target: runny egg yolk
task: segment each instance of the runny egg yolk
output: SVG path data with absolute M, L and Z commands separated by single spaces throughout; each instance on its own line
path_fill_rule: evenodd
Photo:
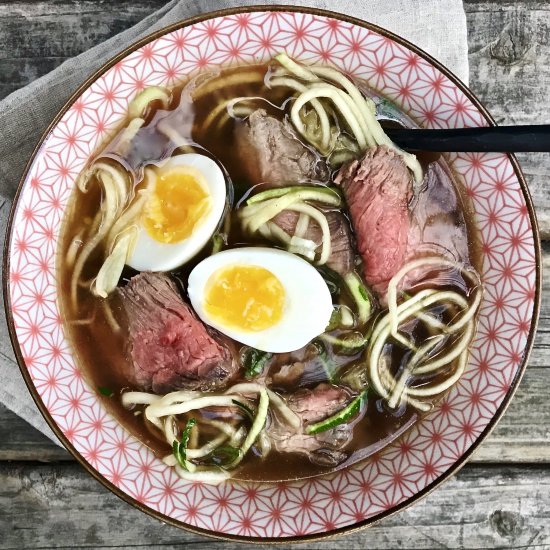
M 280 321 L 283 315 L 285 300 L 285 290 L 279 279 L 271 272 L 261 266 L 237 264 L 223 267 L 214 272 L 209 278 L 205 287 L 205 310 L 211 319 L 225 326 L 244 331 L 257 332 L 272 327 Z
M 189 237 L 193 232 L 198 223 L 211 209 L 211 200 L 205 178 L 201 172 L 192 166 L 181 165 L 173 167 L 167 170 L 156 170 L 156 179 L 154 187 L 143 209 L 142 216 L 142 223 L 149 236 L 159 242 L 169 244 L 179 242 Z

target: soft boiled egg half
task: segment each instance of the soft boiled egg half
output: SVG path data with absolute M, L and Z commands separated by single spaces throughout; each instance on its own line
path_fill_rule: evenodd
M 147 167 L 145 177 L 145 199 L 137 220 L 137 237 L 126 264 L 139 271 L 167 271 L 181 266 L 199 252 L 207 243 L 216 229 L 224 212 L 226 200 L 226 184 L 224 176 L 219 166 L 207 156 L 193 153 L 173 156 L 155 166 Z
M 312 265 L 295 255 L 281 250 L 259 247 L 249 247 L 226 250 L 213 255 L 199 263 L 191 272 L 188 283 L 188 294 L 193 307 L 202 321 L 237 341 L 263 351 L 277 353 L 294 351 L 304 346 L 326 329 L 333 310 L 331 295 L 323 278 Z

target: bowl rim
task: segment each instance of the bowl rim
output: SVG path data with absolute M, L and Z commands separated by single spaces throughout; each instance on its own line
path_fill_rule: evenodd
M 14 226 L 14 217 L 23 187 L 33 163 L 47 137 L 77 99 L 95 82 L 117 63 L 148 43 L 172 32 L 215 18 L 254 12 L 292 12 L 331 18 L 358 26 L 379 34 L 410 50 L 427 61 L 452 82 L 472 103 L 490 126 L 497 126 L 496 122 L 475 94 L 450 70 L 421 48 L 396 34 L 372 23 L 331 10 L 291 5 L 268 5 L 259 4 L 211 11 L 187 18 L 161 28 L 130 44 L 107 61 L 83 82 L 61 107 L 36 144 L 22 173 L 9 213 L 4 243 L 2 268 L 4 307 L 10 340 L 24 381 L 35 403 L 49 426 L 63 445 L 88 473 L 123 501 L 154 518 L 175 527 L 197 534 L 220 540 L 269 545 L 322 541 L 363 530 L 386 518 L 406 509 L 425 497 L 459 471 L 492 431 L 505 412 L 518 387 L 527 367 L 537 330 L 541 304 L 542 278 L 541 246 L 539 229 L 533 202 L 524 175 L 514 154 L 507 155 L 519 183 L 527 208 L 534 241 L 535 265 L 535 292 L 530 330 L 525 346 L 521 363 L 505 397 L 485 428 L 467 450 L 449 468 L 421 490 L 392 508 L 362 521 L 327 532 L 314 534 L 289 537 L 250 537 L 221 533 L 187 524 L 146 506 L 117 487 L 92 466 L 71 443 L 51 416 L 40 396 L 31 378 L 20 349 L 11 310 L 10 289 L 10 261 L 9 252 Z

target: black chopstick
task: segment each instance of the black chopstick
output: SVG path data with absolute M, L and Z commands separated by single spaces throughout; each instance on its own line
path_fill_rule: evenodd
M 404 149 L 410 150 L 448 152 L 550 152 L 550 125 L 525 125 L 523 126 L 504 126 L 433 130 L 429 129 L 385 128 L 385 130 L 389 137 L 398 145 Z

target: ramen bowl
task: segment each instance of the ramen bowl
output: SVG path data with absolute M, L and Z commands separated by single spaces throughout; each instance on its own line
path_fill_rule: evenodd
M 266 482 L 230 480 L 216 486 L 182 480 L 147 447 L 114 419 L 98 392 L 82 375 L 76 354 L 65 335 L 57 294 L 56 254 L 62 219 L 77 177 L 96 148 L 123 119 L 130 100 L 146 86 L 173 86 L 199 68 L 266 62 L 276 53 L 284 50 L 301 62 L 330 64 L 360 80 L 392 102 L 422 128 L 449 128 L 493 125 L 494 121 L 473 94 L 443 66 L 413 45 L 374 25 L 333 13 L 307 9 L 251 7 L 208 14 L 170 26 L 146 38 L 116 56 L 86 82 L 66 104 L 45 133 L 28 164 L 12 208 L 5 253 L 5 301 L 11 338 L 22 374 L 38 407 L 60 440 L 89 473 L 126 502 L 165 522 L 201 534 L 230 539 L 263 542 L 289 542 L 320 538 L 365 527 L 425 496 L 464 464 L 504 412 L 523 374 L 534 336 L 540 296 L 540 255 L 534 210 L 519 165 L 510 154 L 452 153 L 445 158 L 470 199 L 479 240 L 484 294 L 468 365 L 460 380 L 428 414 L 397 439 L 367 459 L 329 474 L 294 481 Z

